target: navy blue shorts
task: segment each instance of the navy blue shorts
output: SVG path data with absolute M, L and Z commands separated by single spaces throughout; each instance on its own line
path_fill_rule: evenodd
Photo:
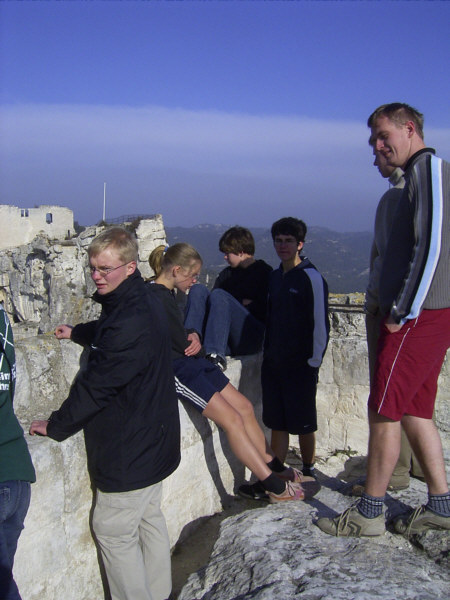
M 175 385 L 178 399 L 189 402 L 201 413 L 204 411 L 209 401 L 215 393 L 221 392 L 230 381 L 223 373 L 220 368 L 204 358 L 183 357 L 174 360 L 173 365 L 175 376 Z
M 275 364 L 264 359 L 261 373 L 263 397 L 263 422 L 268 428 L 279 431 L 286 431 L 292 434 L 307 434 L 317 431 L 316 393 L 319 369 L 308 365 L 298 365 L 290 366 Z

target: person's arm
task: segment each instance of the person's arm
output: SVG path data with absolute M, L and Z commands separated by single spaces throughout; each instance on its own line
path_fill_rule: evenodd
M 251 299 L 242 301 L 243 304 L 255 318 L 264 323 L 266 315 L 269 284 L 269 279 L 273 269 L 266 262 L 258 261 L 254 272 L 254 276 L 249 279 L 249 284 L 251 288 L 246 295 Z
M 311 313 L 310 317 L 313 322 L 312 356 L 307 361 L 309 366 L 314 367 L 320 367 L 328 343 L 329 333 L 328 304 L 328 288 L 325 281 L 318 271 L 314 268 L 309 268 L 304 270 L 309 279 L 311 291 L 310 306 Z
M 70 339 L 76 343 L 82 346 L 90 346 L 95 336 L 96 329 L 98 320 L 95 320 L 90 322 L 79 324 L 73 327 L 71 333 Z
M 365 294 L 365 302 L 364 307 L 366 312 L 373 315 L 377 314 L 379 308 L 378 297 L 378 283 L 380 275 L 381 263 L 381 258 L 379 255 L 375 240 L 373 240 L 370 255 L 370 269 L 369 280 Z
M 396 323 L 392 315 L 388 315 L 384 323 L 384 325 L 390 333 L 394 333 L 398 331 L 402 328 L 403 324 L 401 323 Z
M 48 420 L 34 420 L 31 424 L 29 430 L 30 435 L 36 435 L 47 436 L 47 432 Z
M 222 270 L 216 278 L 215 283 L 214 281 L 213 289 L 224 289 L 224 286 L 226 282 L 230 277 L 231 273 L 231 267 L 226 267 L 226 268 Z
M 195 356 L 201 351 L 202 347 L 199 335 L 195 332 L 187 333 L 187 338 L 189 345 L 184 352 L 186 356 Z
M 72 329 L 73 331 L 73 326 L 66 324 L 61 324 L 63 325 L 58 325 L 55 330 L 54 334 L 57 339 L 71 339 Z
M 48 436 L 58 441 L 62 441 L 81 430 L 86 424 L 91 419 L 114 399 L 120 389 L 127 385 L 151 360 L 152 342 L 145 316 L 124 318 L 107 326 L 97 345 L 91 351 L 87 368 L 78 375 L 67 398 L 58 410 L 52 413 L 45 429 L 45 421 L 33 422 L 30 432 Z
M 406 250 L 409 254 L 409 261 L 406 272 L 400 291 L 394 301 L 387 324 L 403 324 L 408 320 L 416 318 L 420 313 L 433 279 L 440 256 L 443 216 L 442 161 L 433 155 L 427 155 L 414 165 L 408 181 L 407 196 L 411 206 L 413 242 Z M 425 185 L 424 182 L 431 182 L 431 185 Z

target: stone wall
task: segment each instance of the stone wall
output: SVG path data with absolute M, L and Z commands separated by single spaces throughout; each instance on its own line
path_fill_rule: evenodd
M 74 228 L 73 211 L 67 208 L 53 205 L 43 205 L 33 208 L 26 208 L 22 209 L 11 205 L 0 205 L 0 249 L 19 246 L 31 242 L 35 236 L 41 233 L 46 235 L 51 239 L 64 239 L 74 234 Z
M 86 466 L 83 436 L 78 434 L 60 444 L 46 438 L 27 437 L 37 473 L 37 481 L 32 487 L 32 502 L 16 557 L 15 573 L 24 600 L 89 600 L 103 598 L 103 590 L 96 550 L 89 527 L 89 519 L 93 498 Z M 230 452 L 224 434 L 190 407 L 180 406 L 182 437 L 182 461 L 180 467 L 164 484 L 163 509 L 166 516 L 172 545 L 185 536 L 201 517 L 220 511 L 236 488 L 248 474 Z M 367 440 L 366 408 L 368 374 L 363 314 L 349 312 L 336 312 L 331 314 L 332 328 L 330 343 L 321 372 L 318 393 L 319 430 L 318 435 L 318 454 L 324 457 L 344 448 L 365 454 Z M 30 337 L 16 341 L 18 381 L 15 410 L 25 429 L 33 418 L 45 418 L 62 402 L 83 358 L 78 346 L 66 340 L 58 341 L 50 334 Z M 227 374 L 235 385 L 253 401 L 258 415 L 260 411 L 260 386 L 259 382 L 260 356 L 250 356 L 242 360 L 230 359 Z M 449 448 L 448 408 L 444 400 L 449 388 L 450 369 L 448 357 L 441 376 L 438 400 L 437 419 L 442 431 L 444 447 Z

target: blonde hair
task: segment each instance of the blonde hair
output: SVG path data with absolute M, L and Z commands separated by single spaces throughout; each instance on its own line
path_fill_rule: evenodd
M 156 279 L 162 272 L 174 267 L 179 266 L 188 271 L 192 269 L 196 262 L 202 264 L 202 259 L 200 255 L 195 249 L 194 247 L 186 243 L 177 243 L 169 247 L 162 245 L 156 247 L 151 253 L 148 260 L 150 267 L 154 271 Z
M 99 254 L 108 248 L 112 248 L 117 252 L 119 257 L 125 264 L 133 261 L 137 262 L 138 258 L 138 243 L 136 238 L 133 233 L 121 227 L 112 227 L 102 232 L 93 240 L 88 248 L 88 255 L 90 258 Z

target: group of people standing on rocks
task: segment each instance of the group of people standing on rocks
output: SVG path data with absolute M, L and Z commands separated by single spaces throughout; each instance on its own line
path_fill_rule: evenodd
M 232 227 L 222 236 L 219 245 L 229 266 L 220 273 L 211 291 L 197 282 L 203 261 L 194 247 L 184 243 L 157 247 L 148 258 L 155 276 L 146 283 L 137 269 L 138 245 L 133 233 L 116 226 L 95 237 L 88 250 L 90 272 L 97 289 L 93 299 L 101 305 L 100 318 L 87 324 L 57 326 L 56 338 L 69 339 L 90 349 L 87 366 L 77 376 L 66 400 L 47 420 L 33 421 L 29 432 L 61 441 L 84 429 L 89 472 L 97 491 L 92 526 L 102 554 L 112 600 L 165 600 L 171 597 L 170 543 L 160 504 L 162 481 L 177 469 L 180 459 L 180 432 L 178 398 L 221 426 L 236 457 L 253 473 L 255 480 L 238 488 L 243 497 L 279 503 L 299 501 L 315 491 L 316 392 L 319 369 L 328 343 L 329 329 L 326 281 L 303 253 L 307 227 L 299 218 L 285 217 L 272 224 L 271 235 L 281 265 L 275 270 L 255 256 L 254 238 L 246 228 Z M 380 106 L 369 118 L 370 142 L 379 172 L 397 185 L 383 197 L 377 211 L 366 305 L 370 371 L 369 423 L 370 429 L 367 479 L 358 503 L 334 518 L 320 518 L 316 525 L 330 535 L 375 536 L 384 533 L 383 501 L 388 485 L 398 489 L 409 477 L 412 447 L 429 489 L 429 503 L 396 521 L 396 531 L 409 534 L 429 528 L 450 529 L 450 502 L 439 435 L 432 418 L 439 371 L 450 343 L 449 220 L 449 166 L 423 144 L 423 116 L 405 103 Z M 0 337 L 2 345 L 0 404 L 0 596 L 6 600 L 21 599 L 12 575 L 14 555 L 30 499 L 30 483 L 36 479 L 22 431 L 13 412 L 15 365 L 13 340 L 6 313 L 1 308 Z M 262 351 L 263 422 L 272 432 L 268 443 L 249 402 L 226 378 L 227 358 Z M 300 471 L 285 464 L 290 434 L 298 435 L 303 465 Z M 399 461 L 402 428 L 405 433 L 403 459 Z M 188 292 L 185 307 L 175 297 Z

